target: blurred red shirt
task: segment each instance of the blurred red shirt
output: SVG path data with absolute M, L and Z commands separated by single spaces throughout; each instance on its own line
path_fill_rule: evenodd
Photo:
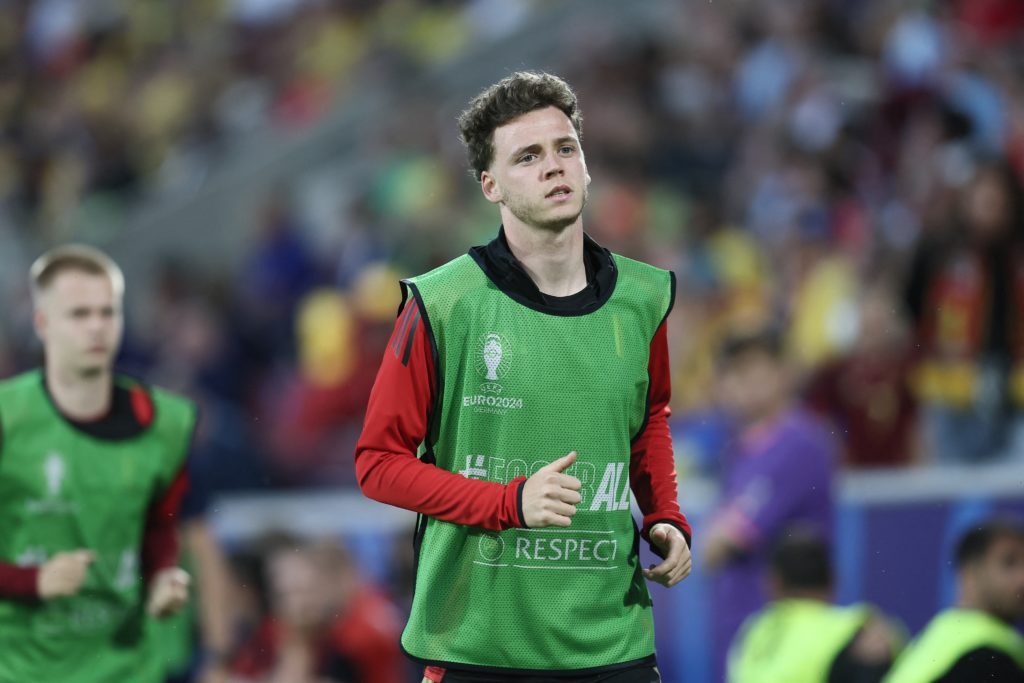
M 407 678 L 407 668 L 399 644 L 401 624 L 396 608 L 388 599 L 375 589 L 365 587 L 356 593 L 348 607 L 321 635 L 316 645 L 316 676 L 341 683 L 403 683 Z M 234 674 L 258 680 L 273 673 L 283 635 L 283 624 L 271 617 L 266 617 L 252 638 L 242 647 L 230 668 Z
M 914 459 L 917 406 L 910 381 L 913 362 L 909 352 L 880 355 L 853 355 L 824 366 L 811 380 L 807 398 L 811 409 L 832 421 L 839 431 L 838 440 L 843 446 L 843 461 L 846 466 L 860 468 L 907 465 Z

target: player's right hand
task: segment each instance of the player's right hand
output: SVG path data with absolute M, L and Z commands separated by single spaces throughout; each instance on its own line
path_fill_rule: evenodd
M 581 486 L 580 480 L 563 472 L 575 462 L 577 454 L 573 451 L 540 469 L 523 484 L 522 502 L 524 521 L 528 527 L 533 528 L 553 526 L 568 527 L 571 523 L 571 518 L 576 512 L 576 506 L 581 500 L 580 490 Z
M 86 577 L 88 568 L 95 559 L 95 552 L 88 550 L 76 550 L 56 554 L 40 567 L 37 580 L 37 588 L 39 596 L 44 599 L 50 599 L 58 597 L 72 596 L 78 593 Z

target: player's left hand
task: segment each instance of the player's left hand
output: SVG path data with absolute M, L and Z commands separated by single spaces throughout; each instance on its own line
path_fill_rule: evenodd
M 649 534 L 650 542 L 661 551 L 665 559 L 658 566 L 652 565 L 643 571 L 644 575 L 647 579 L 658 583 L 667 587 L 671 587 L 680 582 L 690 574 L 692 567 L 692 559 L 690 549 L 681 531 L 670 524 L 660 523 L 654 525 Z
M 159 571 L 154 577 L 150 586 L 147 612 L 152 616 L 159 618 L 170 616 L 178 611 L 186 604 L 189 595 L 190 575 L 179 567 L 171 567 Z

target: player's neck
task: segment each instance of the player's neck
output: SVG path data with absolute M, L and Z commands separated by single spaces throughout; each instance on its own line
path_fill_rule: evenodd
M 827 588 L 823 589 L 819 588 L 815 589 L 802 589 L 788 588 L 779 592 L 777 600 L 813 601 L 827 604 L 831 603 L 832 597 L 831 590 Z
M 579 220 L 558 232 L 536 228 L 514 221 L 505 223 L 505 235 L 510 249 L 540 291 L 551 296 L 569 296 L 582 290 L 586 285 L 586 271 L 584 263 L 582 222 Z
M 984 600 L 981 594 L 977 590 L 970 586 L 962 585 L 955 605 L 957 609 L 967 610 L 981 612 L 985 613 L 997 619 L 1005 621 L 992 607 L 989 601 Z
M 86 374 L 73 370 L 56 367 L 51 363 L 46 363 L 46 387 L 60 412 L 70 419 L 78 421 L 91 421 L 102 417 L 109 412 L 112 399 L 113 387 L 112 371 L 108 368 L 92 374 Z

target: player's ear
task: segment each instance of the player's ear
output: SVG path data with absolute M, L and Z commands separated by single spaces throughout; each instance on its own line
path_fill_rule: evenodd
M 34 311 L 33 316 L 33 326 L 37 336 L 41 341 L 45 342 L 47 326 L 48 321 L 45 313 L 41 308 L 37 307 Z
M 500 203 L 503 199 L 501 191 L 496 179 L 489 171 L 482 171 L 480 179 L 481 189 L 486 199 L 492 203 Z

